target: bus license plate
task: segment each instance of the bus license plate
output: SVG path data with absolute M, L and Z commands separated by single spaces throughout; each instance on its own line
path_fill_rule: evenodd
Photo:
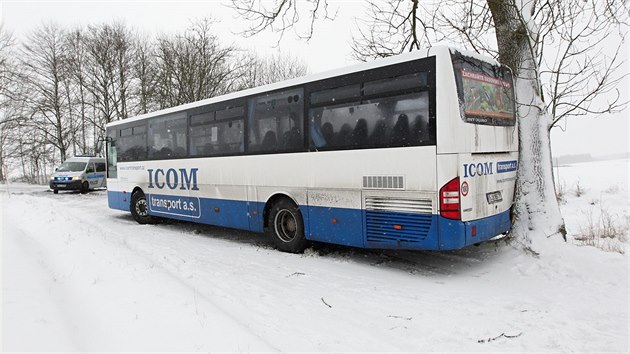
M 501 191 L 493 191 L 495 192 L 490 192 L 486 194 L 486 197 L 489 204 L 492 204 L 497 203 L 502 201 L 502 198 Z

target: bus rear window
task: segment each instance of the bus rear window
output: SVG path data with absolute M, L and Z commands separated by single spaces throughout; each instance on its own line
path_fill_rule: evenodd
M 510 71 L 504 67 L 499 67 L 471 58 L 459 55 L 454 55 L 453 60 L 458 92 L 460 108 L 463 120 L 469 123 L 502 126 L 511 126 L 515 124 L 515 108 L 513 83 Z

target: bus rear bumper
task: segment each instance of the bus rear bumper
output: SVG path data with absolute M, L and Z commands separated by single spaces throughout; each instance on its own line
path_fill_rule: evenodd
M 483 242 L 493 238 L 501 234 L 507 233 L 511 228 L 510 209 L 501 213 L 481 219 L 470 221 L 449 220 L 438 215 L 439 243 L 439 250 L 448 250 L 459 249 L 471 245 Z

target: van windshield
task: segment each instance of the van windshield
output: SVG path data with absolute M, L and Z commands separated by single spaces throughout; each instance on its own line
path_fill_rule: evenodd
M 66 161 L 56 170 L 59 172 L 77 172 L 84 171 L 87 163 L 85 162 L 74 162 Z

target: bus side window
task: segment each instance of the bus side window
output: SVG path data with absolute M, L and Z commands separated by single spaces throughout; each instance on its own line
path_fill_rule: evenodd
M 142 125 L 131 128 L 122 129 L 120 132 L 120 136 L 118 140 L 118 150 L 119 152 L 118 157 L 119 161 L 140 161 L 146 159 L 146 126 Z
M 303 88 L 290 90 L 272 94 L 264 95 L 250 99 L 249 104 L 249 114 L 248 118 L 249 126 L 249 131 L 248 150 L 254 152 L 261 152 L 286 151 L 286 152 L 303 150 L 304 133 L 303 120 Z
M 178 157 L 185 157 L 187 154 L 187 116 L 185 111 L 177 114 L 172 114 L 152 119 L 149 123 L 149 159 L 164 159 Z
M 434 132 L 435 126 L 425 117 L 429 117 L 429 92 L 427 71 L 414 73 L 364 82 L 362 85 L 356 84 L 320 90 L 311 93 L 309 114 L 312 127 L 311 146 L 320 149 L 328 150 L 335 149 L 352 149 L 414 146 L 435 144 Z
M 206 112 L 201 114 L 191 115 L 190 120 L 189 136 L 190 142 L 190 156 L 201 156 L 208 155 L 213 151 L 212 144 L 209 142 L 211 133 L 210 125 L 215 119 L 215 112 Z
M 190 116 L 189 140 L 190 138 L 190 156 L 214 156 L 230 154 L 242 152 L 244 137 L 244 118 L 244 106 L 229 106 L 215 111 L 206 112 Z
M 428 92 L 419 92 L 410 94 L 367 100 L 360 103 L 348 103 L 311 109 L 309 113 L 312 125 L 321 133 L 317 140 L 312 138 L 312 143 L 315 148 L 328 150 L 332 149 L 392 147 L 426 145 L 430 144 L 430 126 L 426 119 L 428 115 Z

